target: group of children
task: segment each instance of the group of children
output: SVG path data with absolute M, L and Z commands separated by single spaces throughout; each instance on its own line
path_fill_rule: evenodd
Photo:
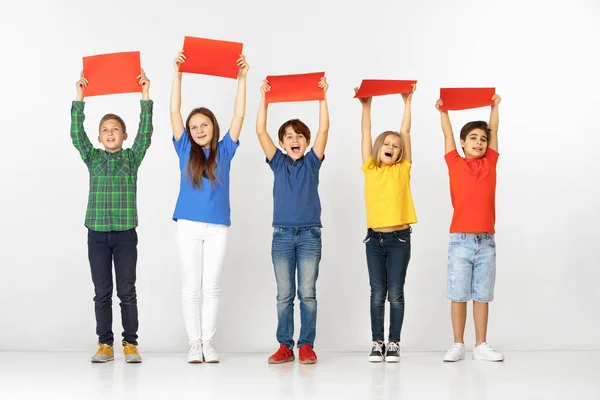
M 172 219 L 176 221 L 177 245 L 181 262 L 183 319 L 189 342 L 188 363 L 218 363 L 220 358 L 213 344 L 217 321 L 221 274 L 227 249 L 228 229 L 231 224 L 229 191 L 231 162 L 237 150 L 246 110 L 246 77 L 250 66 L 242 54 L 238 60 L 237 92 L 234 104 L 234 116 L 226 133 L 222 136 L 216 117 L 207 107 L 193 108 L 184 122 L 181 112 L 181 64 L 187 60 L 183 50 L 173 61 L 174 71 L 170 103 L 170 115 L 174 147 L 179 159 L 180 189 Z M 99 347 L 91 362 L 106 362 L 114 359 L 112 323 L 113 261 L 123 327 L 123 349 L 126 363 L 140 363 L 142 359 L 137 349 L 138 310 L 135 285 L 137 256 L 137 171 L 151 142 L 153 103 L 149 96 L 150 82 L 142 69 L 138 78 L 142 91 L 141 110 L 138 131 L 131 148 L 123 149 L 123 143 L 128 137 L 125 124 L 119 116 L 107 113 L 100 121 L 98 140 L 105 149 L 95 149 L 84 131 L 84 89 L 89 81 L 82 75 L 77 83 L 77 96 L 71 107 L 71 139 L 89 169 L 90 183 L 85 225 L 88 229 L 88 253 L 95 293 L 96 330 Z M 326 78 L 317 83 L 325 95 L 319 102 L 319 126 L 311 149 L 311 131 L 301 120 L 291 119 L 279 127 L 277 147 L 266 128 L 268 107 L 265 97 L 272 87 L 266 79 L 261 86 L 261 100 L 256 122 L 257 138 L 274 175 L 272 237 L 271 254 L 277 286 L 277 340 L 280 348 L 267 359 L 272 364 L 294 361 L 296 344 L 300 363 L 313 364 L 318 361 L 314 348 L 317 313 L 316 284 L 321 256 L 321 206 L 318 188 L 320 168 L 324 160 L 329 128 Z M 467 302 L 472 299 L 476 336 L 473 358 L 500 362 L 504 357 L 486 343 L 488 304 L 493 298 L 495 278 L 495 199 L 499 95 L 494 95 L 489 123 L 481 121 L 468 122 L 461 130 L 460 143 L 466 157 L 458 155 L 447 111 L 440 110 L 441 99 L 435 104 L 440 112 L 454 213 L 451 224 L 448 256 L 447 295 L 452 302 L 451 311 L 454 343 L 444 356 L 444 361 L 457 361 L 465 358 L 464 333 Z M 411 154 L 411 101 L 417 85 L 413 85 L 412 92 L 402 95 L 405 106 L 400 131 L 384 131 L 372 142 L 371 131 L 371 98 L 362 98 L 362 169 L 364 176 L 367 233 L 364 240 L 371 292 L 370 304 L 372 343 L 369 362 L 398 362 L 400 358 L 400 339 L 404 316 L 404 284 L 411 253 L 411 225 L 417 222 L 410 188 Z M 297 292 L 300 304 L 301 326 L 298 342 L 294 342 L 294 303 Z M 384 343 L 384 313 L 386 295 L 390 306 L 388 341 Z

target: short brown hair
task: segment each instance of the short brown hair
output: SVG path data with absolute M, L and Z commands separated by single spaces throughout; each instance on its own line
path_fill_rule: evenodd
M 460 140 L 465 141 L 468 134 L 476 129 L 480 129 L 484 131 L 488 140 L 491 132 L 487 122 L 483 121 L 471 121 L 464 125 L 460 133 Z
M 126 126 L 122 118 L 115 114 L 105 114 L 100 121 L 99 126 L 99 130 L 100 130 L 104 122 L 105 122 L 112 119 L 117 121 L 121 126 L 123 132 L 126 133 Z
M 279 141 L 282 142 L 285 135 L 285 131 L 287 127 L 292 127 L 296 133 L 301 134 L 305 136 L 308 142 L 310 142 L 310 138 L 311 134 L 308 126 L 298 119 L 293 119 L 286 122 L 279 128 L 278 135 Z

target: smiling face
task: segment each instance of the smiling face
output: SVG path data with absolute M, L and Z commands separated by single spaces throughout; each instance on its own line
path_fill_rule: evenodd
M 104 147 L 107 152 L 116 152 L 122 149 L 123 143 L 127 138 L 127 134 L 125 131 L 125 127 L 120 118 L 115 115 L 109 114 L 102 119 L 100 123 L 98 140 Z
M 280 143 L 281 146 L 292 159 L 297 160 L 303 156 L 309 144 L 305 136 L 301 133 L 296 132 L 292 126 L 289 126 L 285 129 L 285 133 L 283 139 Z
M 220 138 L 220 131 L 218 122 L 213 112 L 205 107 L 200 107 L 192 110 L 188 116 L 185 123 L 185 128 L 188 132 L 188 136 L 193 145 L 197 145 L 203 148 L 208 149 L 216 150 L 218 142 Z
M 191 135 L 193 140 L 199 145 L 204 148 L 210 148 L 210 144 L 213 137 L 214 131 L 214 126 L 210 118 L 202 114 L 198 113 L 192 116 L 189 120 L 189 132 Z
M 297 119 L 287 121 L 281 126 L 278 133 L 279 140 L 279 144 L 293 160 L 298 160 L 305 154 L 306 150 L 310 143 L 310 130 L 304 123 Z
M 465 157 L 470 158 L 480 158 L 484 156 L 486 152 L 488 145 L 488 137 L 487 132 L 481 129 L 477 128 L 467 133 L 466 138 L 461 140 L 460 142 L 465 154 Z

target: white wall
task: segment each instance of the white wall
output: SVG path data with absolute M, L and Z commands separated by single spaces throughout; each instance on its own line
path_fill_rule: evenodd
M 2 55 L 0 79 L 2 146 L 1 167 L 0 350 L 92 350 L 95 345 L 93 290 L 88 264 L 84 218 L 87 196 L 87 170 L 69 140 L 69 112 L 83 56 L 118 51 L 140 50 L 155 104 L 153 143 L 139 171 L 139 235 L 138 294 L 142 351 L 186 351 L 187 342 L 180 311 L 180 276 L 171 218 L 178 191 L 179 173 L 167 114 L 173 59 L 187 35 L 243 42 L 249 64 L 247 116 L 231 174 L 232 228 L 223 280 L 217 346 L 224 351 L 273 351 L 276 347 L 275 283 L 270 256 L 273 179 L 254 134 L 260 82 L 268 74 L 298 73 L 325 70 L 328 78 L 331 130 L 321 181 L 324 250 L 318 285 L 319 314 L 316 350 L 366 350 L 370 344 L 369 289 L 363 242 L 365 231 L 362 175 L 360 169 L 360 107 L 351 90 L 364 78 L 419 79 L 413 105 L 413 158 L 412 189 L 419 221 L 414 227 L 412 256 L 406 286 L 407 307 L 402 343 L 406 350 L 443 350 L 452 342 L 448 302 L 445 297 L 447 235 L 451 211 L 439 116 L 433 105 L 442 86 L 495 86 L 502 96 L 497 197 L 498 270 L 495 302 L 491 306 L 489 341 L 499 349 L 600 349 L 600 270 L 597 258 L 598 233 L 599 131 L 597 122 L 600 83 L 598 54 L 600 5 L 595 0 L 547 1 L 346 1 L 344 5 L 333 1 L 178 1 L 160 2 L 107 0 L 103 2 L 42 1 L 0 6 Z M 184 76 L 183 114 L 201 104 L 213 109 L 223 127 L 231 120 L 236 81 L 196 75 Z M 108 112 L 120 113 L 132 131 L 137 125 L 139 93 L 86 99 L 86 128 L 93 138 L 99 117 Z M 274 135 L 282 121 L 298 116 L 316 130 L 318 103 L 273 104 L 269 116 L 269 130 Z M 400 127 L 402 104 L 400 95 L 374 99 L 373 133 Z M 468 119 L 488 119 L 488 108 L 450 113 L 456 133 Z M 116 340 L 121 332 L 118 299 L 114 299 Z M 466 340 L 472 343 L 475 337 L 469 320 Z

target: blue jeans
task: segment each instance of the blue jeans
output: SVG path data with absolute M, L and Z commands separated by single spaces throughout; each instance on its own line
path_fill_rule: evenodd
M 304 344 L 313 345 L 316 334 L 317 303 L 316 296 L 316 284 L 321 256 L 321 229 L 317 227 L 295 228 L 284 228 L 276 227 L 273 232 L 272 249 L 272 258 L 277 286 L 277 312 L 278 316 L 277 337 L 278 342 L 292 349 L 294 345 L 294 304 L 296 288 L 296 269 L 298 277 L 298 297 L 300 301 L 300 307 L 301 327 L 298 347 Z
M 95 305 L 96 327 L 99 342 L 104 344 L 113 345 L 114 337 L 112 329 L 113 261 L 115 270 L 117 295 L 119 297 L 123 330 L 123 339 L 131 344 L 137 345 L 138 317 L 137 298 L 135 285 L 136 281 L 137 248 L 138 238 L 135 229 L 124 231 L 117 231 L 103 232 L 88 230 L 88 255 L 95 292 L 94 301 Z
M 384 341 L 384 323 L 386 294 L 390 305 L 390 322 L 388 336 L 389 341 L 399 342 L 403 323 L 405 304 L 404 287 L 407 270 L 411 254 L 411 228 L 387 233 L 377 232 L 369 229 L 365 240 L 367 261 L 371 291 L 370 304 L 372 341 Z

